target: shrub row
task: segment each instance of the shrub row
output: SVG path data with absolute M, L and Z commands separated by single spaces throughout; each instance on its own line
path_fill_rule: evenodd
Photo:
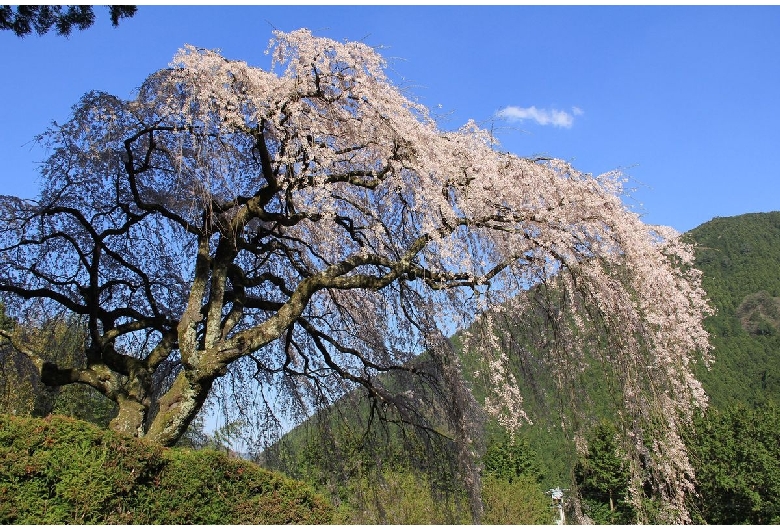
M 168 449 L 101 429 L 89 423 L 60 416 L 50 416 L 45 419 L 0 415 L 0 524 L 326 524 L 332 521 L 333 508 L 308 486 L 245 461 L 211 450 Z

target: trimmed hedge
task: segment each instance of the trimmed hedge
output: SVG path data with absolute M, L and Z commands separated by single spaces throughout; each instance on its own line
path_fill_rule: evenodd
M 89 423 L 60 416 L 50 416 L 45 419 L 0 415 L 0 524 L 326 524 L 332 522 L 333 508 L 308 486 L 245 461 L 211 450 L 168 449 L 101 429 Z

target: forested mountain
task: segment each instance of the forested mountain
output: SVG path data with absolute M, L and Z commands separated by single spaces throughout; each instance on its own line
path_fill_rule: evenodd
M 710 334 L 716 357 L 716 361 L 710 370 L 700 369 L 697 375 L 702 380 L 714 406 L 718 407 L 740 402 L 752 405 L 761 404 L 769 400 L 780 403 L 780 212 L 748 214 L 727 218 L 716 218 L 692 230 L 688 234 L 697 244 L 696 263 L 703 273 L 703 286 L 718 312 L 706 320 L 705 325 Z
M 780 519 L 780 425 L 777 406 L 780 401 L 780 212 L 747 214 L 729 218 L 716 218 L 694 229 L 688 235 L 697 243 L 696 264 L 703 274 L 703 286 L 718 312 L 704 321 L 714 347 L 715 362 L 708 371 L 702 367 L 696 372 L 710 398 L 710 407 L 705 416 L 697 420 L 695 431 L 689 434 L 687 442 L 696 471 L 699 496 L 693 500 L 693 511 L 699 522 L 722 524 L 779 524 Z

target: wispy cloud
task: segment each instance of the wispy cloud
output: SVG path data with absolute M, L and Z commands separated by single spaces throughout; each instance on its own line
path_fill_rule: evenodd
M 571 128 L 575 117 L 583 114 L 583 110 L 577 107 L 572 107 L 571 112 L 555 109 L 538 109 L 534 106 L 526 108 L 513 106 L 509 106 L 497 112 L 497 116 L 512 121 L 517 121 L 532 120 L 541 125 L 551 125 L 557 127 Z

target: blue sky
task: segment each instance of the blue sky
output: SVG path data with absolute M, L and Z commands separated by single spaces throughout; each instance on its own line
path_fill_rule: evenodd
M 522 155 L 543 154 L 569 160 L 581 170 L 596 173 L 622 167 L 637 187 L 631 202 L 648 223 L 670 225 L 684 232 L 714 217 L 780 209 L 780 7 L 590 7 L 578 6 L 424 7 L 286 6 L 186 7 L 140 6 L 137 15 L 112 29 L 106 9 L 98 5 L 96 25 L 67 39 L 53 35 L 20 39 L 9 32 L 0 33 L 0 69 L 5 80 L 0 85 L 0 193 L 32 198 L 38 193 L 37 164 L 45 155 L 29 141 L 53 121 L 66 121 L 71 107 L 86 90 L 99 89 L 128 99 L 149 73 L 166 66 L 182 44 L 221 49 L 225 56 L 265 68 L 270 62 L 265 50 L 273 28 L 287 31 L 306 26 L 319 36 L 362 41 L 379 48 L 390 61 L 391 76 L 440 116 L 442 128 L 456 128 L 470 118 L 497 131 L 503 149 Z

